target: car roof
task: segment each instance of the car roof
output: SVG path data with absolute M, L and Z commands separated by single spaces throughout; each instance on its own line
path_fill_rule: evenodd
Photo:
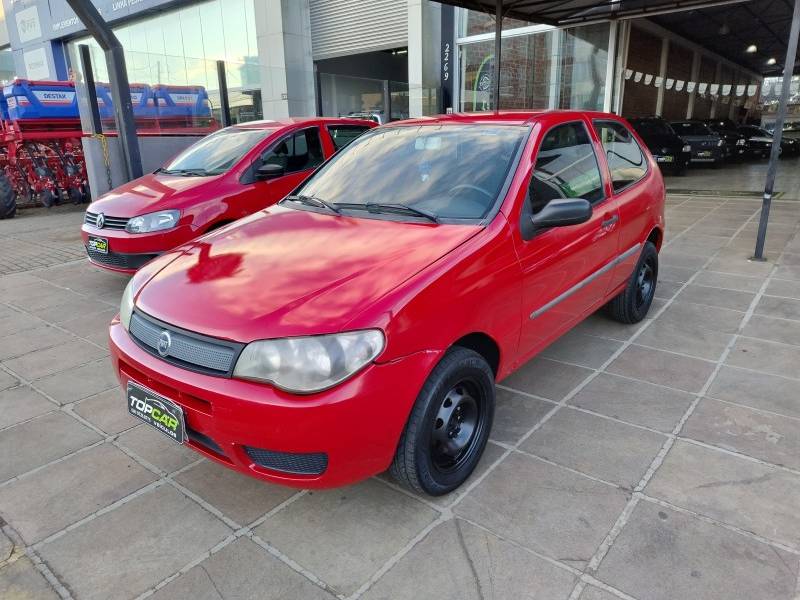
M 620 117 L 613 114 L 594 111 L 572 110 L 502 110 L 498 111 L 455 113 L 442 115 L 428 116 L 392 122 L 387 126 L 406 125 L 466 124 L 492 124 L 515 125 L 529 125 L 541 119 L 553 117 L 562 117 L 565 121 L 584 115 L 590 118 L 601 118 L 622 121 Z
M 365 125 L 371 127 L 376 124 L 368 119 L 353 118 L 319 117 L 289 117 L 280 119 L 272 120 L 268 119 L 244 122 L 231 126 L 240 129 L 265 129 L 280 128 L 299 125 L 336 124 Z

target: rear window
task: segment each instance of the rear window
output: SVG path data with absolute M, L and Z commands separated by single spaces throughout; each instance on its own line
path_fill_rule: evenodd
M 606 154 L 607 161 L 611 175 L 612 185 L 615 192 L 620 191 L 642 179 L 647 171 L 647 164 L 644 153 L 630 131 L 621 123 L 610 121 L 594 121 L 594 128 L 601 141 Z

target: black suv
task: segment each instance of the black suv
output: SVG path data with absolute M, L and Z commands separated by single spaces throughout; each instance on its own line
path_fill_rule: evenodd
M 725 141 L 726 158 L 738 160 L 744 157 L 746 150 L 746 139 L 744 135 L 738 131 L 738 126 L 730 119 L 709 119 L 705 121 L 711 130 L 719 134 Z
M 629 119 L 630 123 L 645 143 L 658 164 L 664 171 L 668 170 L 672 173 L 680 175 L 684 173 L 691 159 L 691 146 L 678 136 L 668 122 L 664 118 L 654 116 Z

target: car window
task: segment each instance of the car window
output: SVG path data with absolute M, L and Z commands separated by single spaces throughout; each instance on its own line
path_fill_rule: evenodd
M 270 150 L 262 156 L 262 164 L 276 164 L 282 166 L 286 173 L 302 171 L 314 168 L 323 162 L 324 158 L 320 141 L 318 127 L 313 127 L 295 133 L 281 140 Z
M 538 151 L 530 186 L 531 213 L 536 214 L 551 200 L 561 198 L 582 198 L 594 204 L 604 199 L 602 179 L 596 157 L 584 123 L 570 123 L 554 127 L 546 133 Z
M 628 128 L 621 123 L 610 121 L 594 121 L 594 128 L 604 148 L 611 176 L 612 186 L 615 192 L 622 190 L 643 178 L 647 170 L 647 163 L 644 153 Z
M 230 127 L 220 130 L 200 140 L 188 148 L 165 166 L 160 172 L 173 172 L 180 173 L 188 171 L 193 171 L 204 174 L 214 175 L 222 173 L 229 169 L 257 144 L 273 133 L 276 129 L 250 129 L 234 127 Z
M 351 125 L 329 125 L 327 128 L 334 146 L 337 151 L 345 147 L 364 132 L 370 127 Z

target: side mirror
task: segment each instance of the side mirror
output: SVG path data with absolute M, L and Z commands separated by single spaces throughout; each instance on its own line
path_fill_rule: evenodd
M 592 207 L 589 201 L 582 199 L 553 199 L 536 214 L 531 216 L 531 220 L 534 230 L 556 227 L 568 226 L 583 223 L 589 220 L 592 215 Z
M 283 176 L 285 173 L 285 169 L 282 165 L 267 163 L 269 164 L 264 164 L 258 167 L 255 174 L 255 178 L 258 180 L 267 180 Z

